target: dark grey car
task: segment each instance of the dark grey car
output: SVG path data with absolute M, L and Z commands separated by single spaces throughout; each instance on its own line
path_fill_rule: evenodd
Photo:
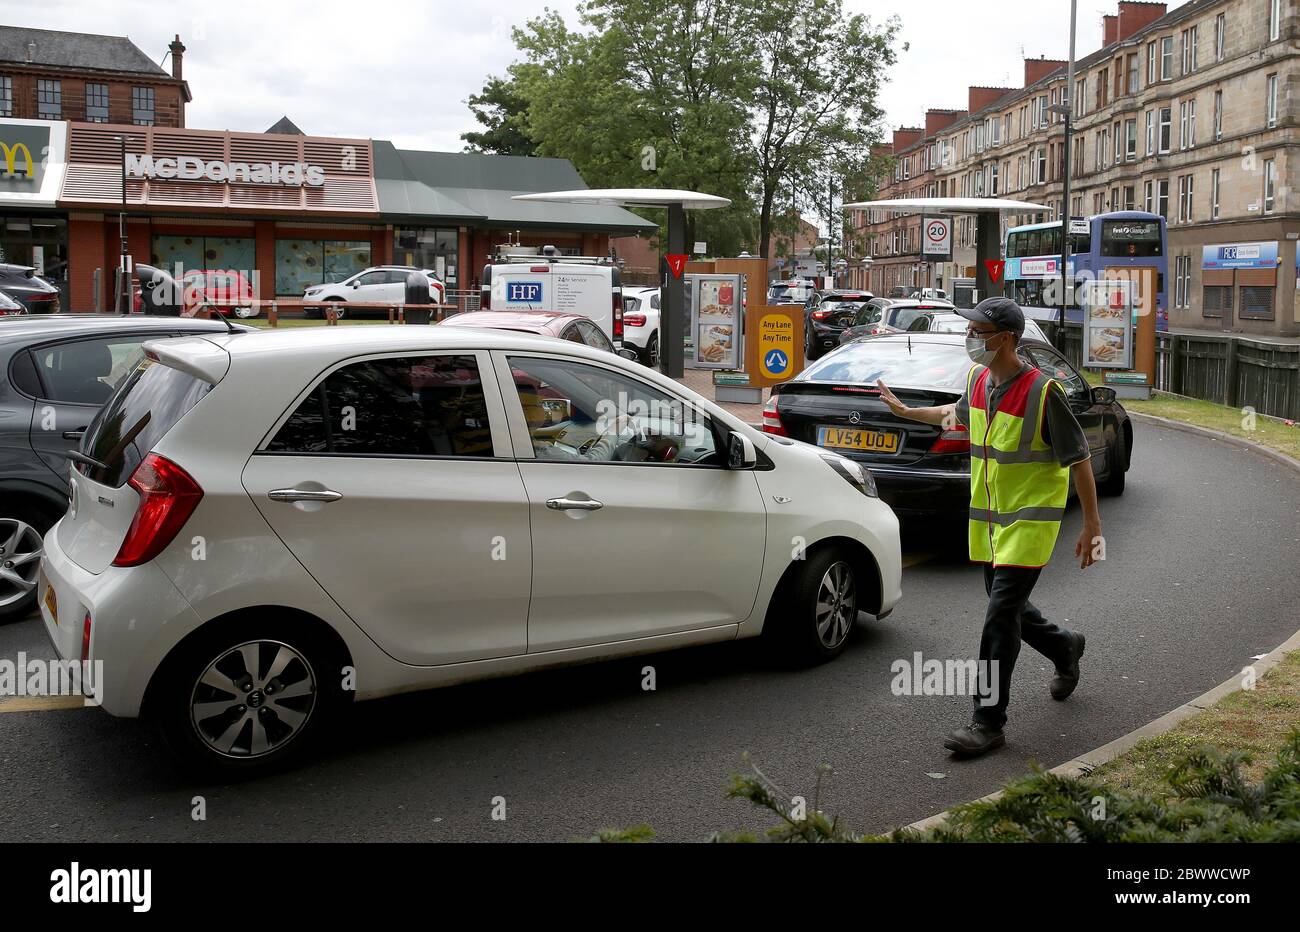
M 225 333 L 224 322 L 178 318 L 77 314 L 0 316 L 0 623 L 25 616 L 35 606 L 37 574 L 43 535 L 67 509 L 67 451 L 77 448 L 83 431 L 113 390 L 116 380 L 133 369 L 142 357 L 141 345 L 146 340 L 199 333 Z

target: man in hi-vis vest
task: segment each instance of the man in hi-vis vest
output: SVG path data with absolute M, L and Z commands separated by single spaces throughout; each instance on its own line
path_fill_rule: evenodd
M 1067 502 L 1071 473 L 1085 520 L 1074 550 L 1082 568 L 1092 566 L 1101 528 L 1088 444 L 1059 384 L 1018 357 L 1017 346 L 1024 329 L 1024 314 L 1014 300 L 991 296 L 973 309 L 957 309 L 969 322 L 965 349 L 976 364 L 969 373 L 965 392 L 957 404 L 909 409 L 880 381 L 881 397 L 895 415 L 948 428 L 959 422 L 968 428 L 971 448 L 971 501 L 968 524 L 970 560 L 983 563 L 988 604 L 980 647 L 980 688 L 971 725 L 952 731 L 943 745 L 958 755 L 975 756 L 1002 746 L 1011 679 L 1022 639 L 1054 663 L 1056 674 L 1049 687 L 1053 699 L 1064 700 L 1075 690 L 1086 638 L 1048 621 L 1028 600 L 1042 569 L 1051 556 Z M 996 695 L 990 679 L 996 677 Z

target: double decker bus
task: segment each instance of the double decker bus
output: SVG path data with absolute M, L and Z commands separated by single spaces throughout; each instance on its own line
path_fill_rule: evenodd
M 1117 211 L 1086 218 L 1072 218 L 1069 223 L 1070 249 L 1069 279 L 1129 279 L 1135 282 L 1135 313 L 1154 313 L 1157 330 L 1168 330 L 1166 222 L 1161 215 L 1137 211 Z M 1057 221 L 1009 228 L 1004 246 L 1006 257 L 1004 295 L 1017 301 L 1031 317 L 1055 320 L 1059 311 L 1057 304 L 1061 274 L 1062 223 Z M 1066 321 L 1082 322 L 1083 312 L 1072 298 L 1066 309 Z

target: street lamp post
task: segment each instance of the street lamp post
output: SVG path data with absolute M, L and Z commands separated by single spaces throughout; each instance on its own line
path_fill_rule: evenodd
M 120 144 L 121 176 L 121 200 L 119 218 L 120 252 L 118 276 L 115 289 L 114 313 L 129 314 L 131 310 L 131 299 L 132 291 L 128 271 L 129 243 L 127 229 L 127 196 L 126 151 L 127 144 L 126 135 L 122 134 L 117 137 Z
M 1048 108 L 1062 114 L 1064 127 L 1063 154 L 1063 183 L 1061 221 L 1062 227 L 1061 250 L 1061 298 L 1055 340 L 1058 349 L 1064 350 L 1064 331 L 1067 305 L 1070 293 L 1068 274 L 1070 247 L 1071 154 L 1072 116 L 1074 94 L 1075 48 L 1077 0 L 1071 0 L 1069 43 L 1069 56 L 1067 70 L 1067 79 L 1061 104 Z

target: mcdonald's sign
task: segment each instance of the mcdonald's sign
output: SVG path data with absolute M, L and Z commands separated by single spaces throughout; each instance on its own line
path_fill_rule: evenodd
M 56 141 L 51 137 L 51 124 L 41 124 L 34 121 L 16 121 L 2 120 L 0 124 L 0 194 L 33 194 L 40 191 L 47 168 L 51 161 L 60 157 L 61 152 L 52 151 Z
M 12 178 L 20 171 L 23 177 L 32 180 L 35 174 L 34 163 L 31 153 L 26 144 L 19 142 L 10 144 L 0 139 L 0 159 L 3 159 L 5 177 Z

